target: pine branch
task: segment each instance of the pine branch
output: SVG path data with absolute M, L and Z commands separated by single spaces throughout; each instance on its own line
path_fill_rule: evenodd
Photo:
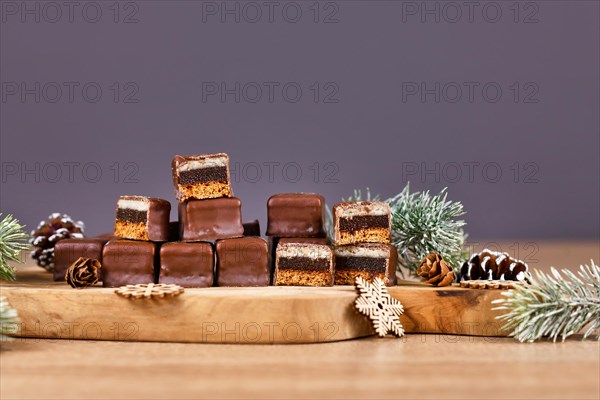
M 5 297 L 0 297 L 0 343 L 12 340 L 13 339 L 6 335 L 13 333 L 12 325 L 18 323 L 18 318 L 17 311 L 10 306 Z
M 551 274 L 546 274 L 540 271 L 536 271 L 531 285 L 516 288 L 502 294 L 507 297 L 493 302 L 501 305 L 495 310 L 507 310 L 507 313 L 496 318 L 507 321 L 502 329 L 511 330 L 511 335 L 522 342 L 526 341 L 531 342 L 547 337 L 555 341 L 560 337 L 563 341 L 568 337 L 581 331 L 587 327 L 583 339 L 587 338 L 600 328 L 600 267 L 591 260 L 591 266 L 580 266 L 580 271 L 576 274 L 566 269 L 562 269 L 562 275 L 555 268 L 551 268 Z
M 465 255 L 463 251 L 466 236 L 463 230 L 465 222 L 457 219 L 464 214 L 462 203 L 448 201 L 446 189 L 433 196 L 426 192 L 418 192 L 410 193 L 409 182 L 400 193 L 384 201 L 390 205 L 392 216 L 392 242 L 397 247 L 399 255 L 399 271 L 404 277 L 404 270 L 408 271 L 410 275 L 416 276 L 416 270 L 421 260 L 429 253 L 435 252 L 441 255 L 457 272 Z M 353 195 L 341 201 L 380 201 L 380 195 L 372 196 L 368 187 L 364 193 L 360 190 L 354 190 Z M 331 211 L 327 207 L 328 217 L 328 233 L 333 237 Z
M 463 248 L 466 238 L 464 231 L 465 221 L 457 219 L 464 214 L 462 203 L 447 200 L 446 187 L 439 194 L 431 196 L 429 192 L 418 192 L 410 193 L 409 184 L 407 184 L 401 193 L 387 200 L 392 210 L 392 242 L 398 248 L 400 265 L 409 271 L 411 275 L 415 275 L 420 261 L 428 254 L 434 252 L 443 256 L 446 261 L 457 271 L 463 258 Z
M 0 279 L 9 280 L 15 280 L 15 272 L 14 267 L 9 264 L 10 261 L 17 262 L 21 262 L 20 255 L 22 250 L 28 249 L 29 247 L 25 240 L 29 237 L 24 230 L 24 226 L 21 225 L 18 220 L 14 219 L 12 215 L 8 214 L 0 223 Z

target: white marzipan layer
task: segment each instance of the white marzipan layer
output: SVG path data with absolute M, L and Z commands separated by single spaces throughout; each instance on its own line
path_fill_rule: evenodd
M 336 247 L 335 252 L 336 256 L 341 257 L 356 257 L 379 258 L 387 258 L 389 254 L 389 248 L 374 247 L 354 246 L 345 246 L 343 247 Z
M 117 206 L 122 209 L 130 209 L 138 211 L 147 211 L 149 208 L 149 202 L 141 200 L 121 199 L 119 199 L 118 202 Z
M 318 259 L 323 258 L 329 259 L 332 255 L 332 251 L 328 246 L 322 245 L 298 246 L 298 244 L 284 244 L 277 247 L 277 256 L 282 257 L 290 258 L 295 257 L 305 257 Z
M 223 157 L 212 157 L 199 160 L 195 160 L 187 161 L 183 163 L 178 166 L 178 170 L 180 172 L 213 167 L 225 167 L 227 164 L 227 158 Z
M 366 215 L 390 215 L 390 210 L 389 206 L 385 203 L 377 202 L 370 202 L 368 203 L 355 203 L 347 205 L 341 206 L 336 207 L 336 216 L 344 218 Z

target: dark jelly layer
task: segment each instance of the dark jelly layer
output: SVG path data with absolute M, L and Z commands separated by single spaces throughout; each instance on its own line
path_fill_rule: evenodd
M 210 167 L 206 168 L 203 168 L 186 171 L 179 171 L 179 184 L 183 185 L 216 181 L 227 182 L 227 171 L 226 167 Z
M 357 231 L 362 229 L 375 228 L 389 228 L 389 217 L 386 215 L 376 215 L 372 216 L 367 215 L 363 216 L 356 216 L 352 218 L 339 218 L 339 229 L 342 231 Z
M 326 271 L 330 269 L 330 263 L 328 259 L 322 258 L 318 259 L 307 257 L 284 257 L 278 259 L 277 267 L 281 270 L 296 270 L 319 271 Z
M 359 257 L 336 257 L 335 260 L 336 266 L 336 270 L 344 270 L 367 271 L 378 273 L 384 273 L 386 269 L 387 262 L 387 258 Z
M 146 223 L 147 219 L 147 211 L 141 211 L 125 208 L 118 208 L 116 214 L 116 220 L 121 221 L 135 223 Z

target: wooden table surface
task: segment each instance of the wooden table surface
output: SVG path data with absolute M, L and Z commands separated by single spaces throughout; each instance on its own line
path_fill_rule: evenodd
M 550 398 L 600 399 L 600 342 L 593 340 L 583 342 L 575 338 L 562 343 L 543 342 L 522 344 L 510 339 L 414 334 L 401 339 L 387 338 L 370 338 L 323 344 L 283 345 L 239 345 L 111 342 L 59 340 L 17 339 L 0 352 L 0 398 L 65 398 L 303 398 L 494 398 L 499 399 Z M 598 242 L 547 242 L 521 241 L 513 243 L 487 242 L 505 251 L 517 252 L 531 267 L 547 270 L 550 265 L 573 268 L 592 259 L 600 263 L 600 246 Z M 484 246 L 483 241 L 474 248 Z

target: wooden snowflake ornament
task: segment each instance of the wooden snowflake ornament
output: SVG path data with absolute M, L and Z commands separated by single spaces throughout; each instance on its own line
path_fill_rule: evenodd
M 379 278 L 375 278 L 372 282 L 368 282 L 360 276 L 356 278 L 355 285 L 359 295 L 355 302 L 355 306 L 358 311 L 371 319 L 374 328 L 377 334 L 382 337 L 387 335 L 389 331 L 399 337 L 404 336 L 404 330 L 399 318 L 403 311 L 403 307 L 400 302 L 390 296 L 383 281 Z
M 115 290 L 115 293 L 126 298 L 140 299 L 141 298 L 163 298 L 167 296 L 176 296 L 184 292 L 184 288 L 180 286 L 172 284 L 157 284 L 151 283 L 149 284 L 145 284 L 129 285 L 123 286 Z

